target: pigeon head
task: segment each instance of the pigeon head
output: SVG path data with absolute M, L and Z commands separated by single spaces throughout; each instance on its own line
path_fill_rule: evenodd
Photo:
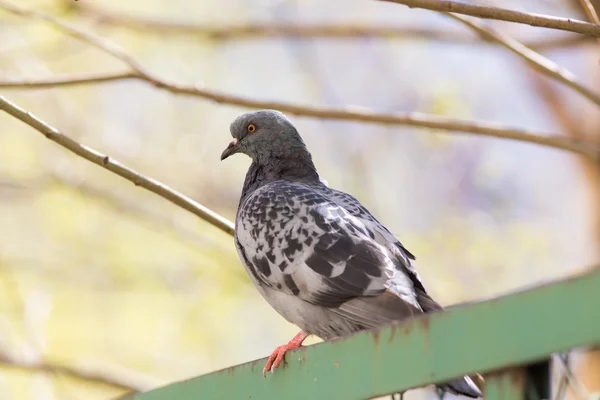
M 289 120 L 280 112 L 273 110 L 261 110 L 242 114 L 231 123 L 230 130 L 233 140 L 224 151 L 221 156 L 221 161 L 234 154 L 241 153 L 248 155 L 255 163 L 264 164 L 277 160 L 310 158 L 308 151 L 299 133 Z

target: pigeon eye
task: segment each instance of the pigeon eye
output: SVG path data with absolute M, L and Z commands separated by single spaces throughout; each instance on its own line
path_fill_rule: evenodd
M 256 126 L 253 124 L 249 124 L 247 127 L 247 131 L 250 133 L 252 133 L 256 131 Z

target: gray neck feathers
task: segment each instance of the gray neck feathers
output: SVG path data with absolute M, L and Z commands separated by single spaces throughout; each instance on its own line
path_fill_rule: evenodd
M 246 175 L 241 197 L 240 203 L 249 195 L 256 190 L 267 183 L 279 180 L 288 180 L 286 181 L 320 184 L 319 176 L 313 162 L 310 154 L 304 146 L 302 149 L 294 149 L 295 151 L 286 152 L 287 154 L 277 156 L 272 154 L 266 157 L 257 157 L 252 163 Z

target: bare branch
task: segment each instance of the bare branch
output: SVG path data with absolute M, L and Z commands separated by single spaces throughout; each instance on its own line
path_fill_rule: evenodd
M 30 17 L 43 20 L 59 28 L 63 31 L 76 38 L 94 46 L 111 55 L 127 63 L 133 70 L 141 73 L 144 69 L 135 59 L 128 54 L 120 47 L 114 43 L 64 22 L 48 14 L 31 9 L 22 8 L 5 1 L 1 0 L 0 7 L 12 13 L 25 17 Z
M 579 3 L 589 20 L 595 24 L 600 25 L 600 19 L 596 10 L 594 6 L 590 0 L 578 0 Z M 600 38 L 597 38 L 596 41 L 599 45 L 600 43 Z
M 331 24 L 331 23 L 293 25 L 289 23 L 265 22 L 251 22 L 233 25 L 229 24 L 212 25 L 199 23 L 170 20 L 111 12 L 82 2 L 73 3 L 72 8 L 78 13 L 88 17 L 97 24 L 107 25 L 159 34 L 188 35 L 195 35 L 214 40 L 245 40 L 259 38 L 278 38 L 282 37 L 303 39 L 322 38 L 334 39 L 375 38 L 388 38 L 424 39 L 471 44 L 496 43 L 488 41 L 484 42 L 476 40 L 469 35 L 428 26 L 422 27 L 394 26 L 376 26 L 372 24 L 360 23 Z M 547 48 L 570 47 L 591 39 L 573 34 L 561 38 L 536 40 L 527 43 L 528 47 L 539 49 Z
M 576 19 L 529 13 L 489 6 L 446 0 L 381 0 L 383 1 L 396 3 L 405 5 L 411 8 L 419 8 L 435 11 L 456 13 L 486 19 L 492 19 L 529 25 L 573 32 L 595 37 L 600 37 L 600 25 L 598 25 Z
M 154 210 L 152 206 L 145 207 L 138 202 L 126 196 L 122 193 L 113 191 L 74 177 L 67 173 L 59 172 L 58 169 L 46 168 L 44 173 L 39 176 L 33 178 L 26 183 L 13 181 L 11 178 L 0 175 L 0 201 L 20 201 L 33 195 L 39 194 L 40 190 L 56 185 L 69 188 L 90 199 L 107 206 L 120 215 L 137 219 L 144 224 L 163 234 L 175 235 L 179 241 L 186 241 L 196 250 L 209 246 L 213 248 L 222 247 L 223 251 L 230 250 L 229 244 L 203 235 L 184 225 L 176 223 L 172 218 Z M 16 260 L 16 264 L 30 261 Z M 7 260 L 1 256 L 0 263 Z
M 590 0 L 579 0 L 579 2 L 582 8 L 590 21 L 597 25 L 600 25 L 600 19 L 598 16 L 597 12 L 594 7 Z
M 535 72 L 531 72 L 531 78 L 534 88 L 538 93 L 550 112 L 556 120 L 562 131 L 566 133 L 569 137 L 579 139 L 582 137 L 582 133 L 580 129 L 579 121 L 575 121 L 570 115 L 564 104 L 558 91 L 552 86 L 550 82 Z
M 42 361 L 29 361 L 20 359 L 4 353 L 0 353 L 0 366 L 25 371 L 44 373 L 48 373 L 64 375 L 79 380 L 94 383 L 132 392 L 142 392 L 150 389 L 155 386 L 159 382 L 152 382 L 146 377 L 142 377 L 141 374 L 121 368 L 117 371 L 100 371 L 89 368 L 69 366 Z
M 189 211 L 225 232 L 232 235 L 234 231 L 234 224 L 213 211 L 184 195 L 155 180 L 151 179 L 107 156 L 75 141 L 55 128 L 49 125 L 32 114 L 12 103 L 0 95 L 0 109 L 34 128 L 51 140 L 80 156 L 130 181 L 136 185 L 144 188 L 164 198 Z
M 17 79 L 9 79 L 4 81 L 0 81 L 0 88 L 48 88 L 62 86 L 68 86 L 85 84 L 102 83 L 113 81 L 132 79 L 139 79 L 139 75 L 135 72 L 122 72 L 118 73 L 94 73 L 72 74 L 62 75 L 45 78 L 34 78 L 15 80 Z
M 558 135 L 550 135 L 531 132 L 522 129 L 510 128 L 495 123 L 471 121 L 466 121 L 418 113 L 403 113 L 387 114 L 356 110 L 296 105 L 284 103 L 255 100 L 214 92 L 189 86 L 166 82 L 161 80 L 152 82 L 157 86 L 174 93 L 180 93 L 207 98 L 217 102 L 245 106 L 250 108 L 269 109 L 276 109 L 296 115 L 328 119 L 352 121 L 388 125 L 405 125 L 426 128 L 469 133 L 482 136 L 502 138 L 537 144 L 577 153 L 595 159 L 600 158 L 600 150 L 596 149 L 590 145 L 567 139 Z M 0 110 L 2 107 L 2 101 L 8 101 L 0 96 Z M 69 79 L 62 77 L 63 84 L 67 84 Z M 139 79 L 148 80 L 142 76 L 134 76 Z M 39 83 L 43 86 L 47 83 L 41 80 Z M 5 86 L 0 81 L 0 87 Z M 432 131 L 423 131 L 428 133 Z
M 526 61 L 532 67 L 538 71 L 564 84 L 587 98 L 596 104 L 600 106 L 600 94 L 596 93 L 577 82 L 573 74 L 542 55 L 528 48 L 516 40 L 506 35 L 496 32 L 480 23 L 458 15 L 450 13 L 445 14 L 462 23 L 476 32 L 485 39 L 495 41 L 515 54 Z
M 548 146 L 577 153 L 596 159 L 600 157 L 600 151 L 589 145 L 566 139 L 557 135 L 546 135 L 503 126 L 495 123 L 466 121 L 419 113 L 377 113 L 361 108 L 351 108 L 339 109 L 324 107 L 308 106 L 270 101 L 257 100 L 206 89 L 200 85 L 187 85 L 169 81 L 161 78 L 149 71 L 115 44 L 97 36 L 61 22 L 50 16 L 36 11 L 24 10 L 11 5 L 7 7 L 5 2 L 0 0 L 0 6 L 17 14 L 45 20 L 62 29 L 69 34 L 93 45 L 123 61 L 131 67 L 133 72 L 127 74 L 128 78 L 143 80 L 169 92 L 194 96 L 220 103 L 258 109 L 274 109 L 300 116 L 371 123 L 387 125 L 403 125 L 441 130 L 456 131 L 486 136 L 509 139 Z M 58 78 L 50 78 L 62 85 L 71 84 L 90 83 L 83 80 L 72 82 L 66 75 Z M 27 87 L 33 87 L 36 83 L 41 86 L 48 85 L 48 80 L 27 81 Z M 12 81 L 0 83 L 0 87 L 24 87 Z M 97 82 L 106 82 L 110 79 L 97 79 Z M 119 80 L 125 74 L 116 74 Z
M 106 190 L 78 179 L 74 179 L 66 174 L 55 171 L 52 173 L 40 178 L 35 186 L 37 188 L 46 184 L 58 184 L 66 186 L 77 191 L 82 195 L 105 204 L 112 208 L 117 213 L 139 219 L 148 225 L 158 229 L 155 230 L 162 233 L 171 233 L 177 235 L 179 240 L 186 240 L 198 250 L 198 243 L 205 243 L 211 247 L 220 246 L 225 248 L 227 244 L 223 244 L 220 240 L 212 240 L 208 241 L 207 237 L 200 234 L 179 224 L 174 223 L 173 219 L 159 213 L 153 212 L 151 207 L 141 207 L 139 203 L 133 200 L 112 191 Z

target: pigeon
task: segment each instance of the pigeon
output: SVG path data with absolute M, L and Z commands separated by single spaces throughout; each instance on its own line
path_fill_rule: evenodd
M 297 130 L 283 113 L 273 110 L 261 110 L 242 114 L 231 123 L 230 130 L 233 139 L 221 155 L 221 161 L 236 153 L 246 154 L 252 161 L 246 175 L 236 216 L 234 241 L 239 257 L 251 280 L 264 298 L 278 313 L 301 330 L 290 342 L 275 349 L 264 366 L 263 375 L 279 366 L 286 352 L 300 347 L 308 335 L 315 335 L 326 341 L 442 309 L 429 295 L 411 262 L 415 256 L 352 195 L 331 188 L 321 180 L 306 145 Z M 438 385 L 443 390 L 473 398 L 481 397 L 481 392 L 469 376 Z

